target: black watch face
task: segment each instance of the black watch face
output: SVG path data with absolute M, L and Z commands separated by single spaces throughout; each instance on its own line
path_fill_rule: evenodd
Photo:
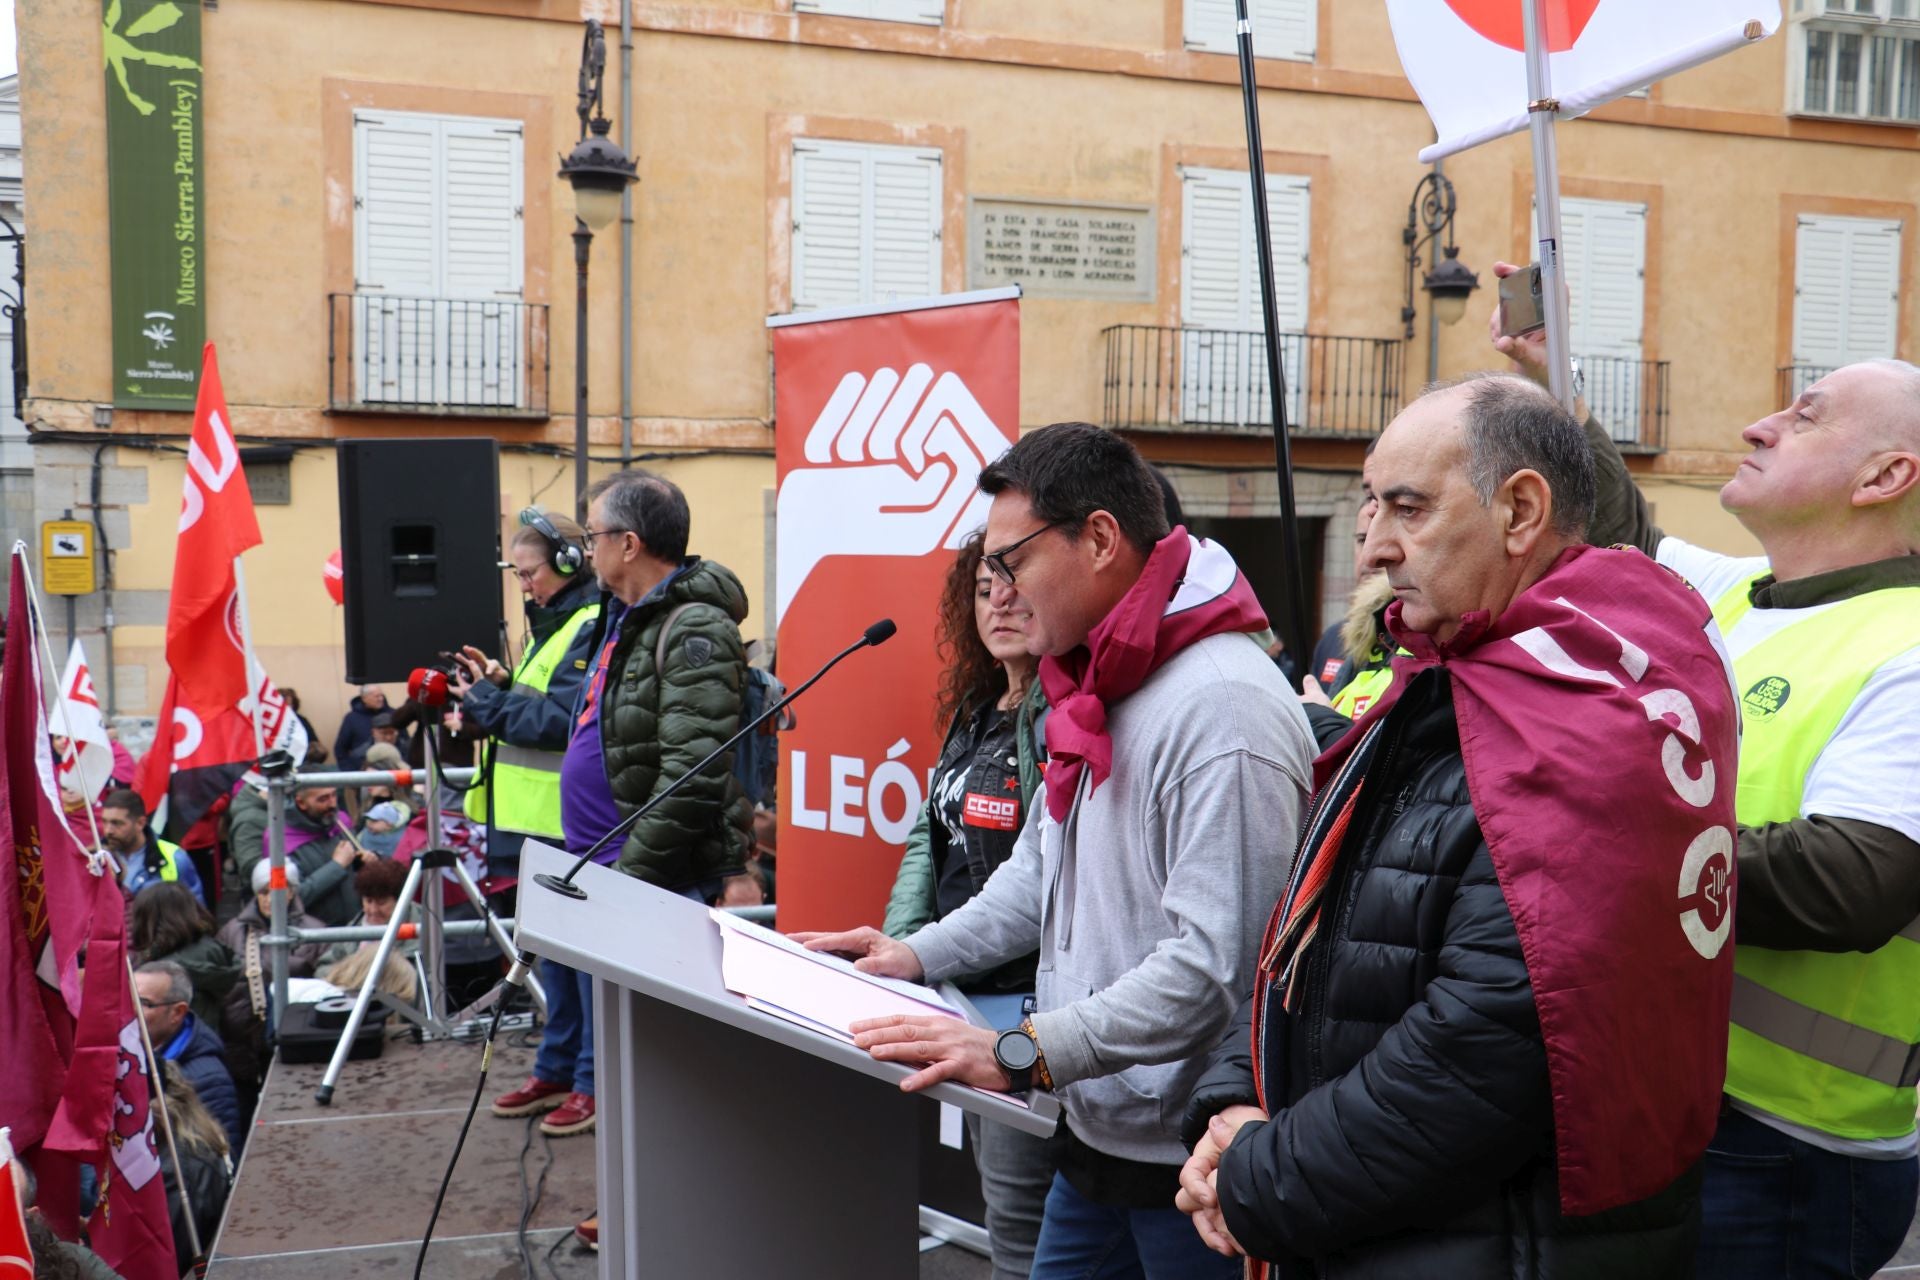
M 1021 1030 L 1016 1029 L 1003 1032 L 996 1041 L 995 1056 L 1002 1068 L 1013 1072 L 1030 1071 L 1038 1059 L 1038 1051 L 1035 1042 Z

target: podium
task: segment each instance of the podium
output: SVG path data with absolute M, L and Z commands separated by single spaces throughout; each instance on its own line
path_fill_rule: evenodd
M 910 1280 L 918 1275 L 918 1107 L 925 1096 L 1041 1136 L 1053 1132 L 1060 1108 L 1052 1095 L 1035 1092 L 1032 1107 L 947 1082 L 911 1096 L 897 1087 L 912 1069 L 878 1061 L 851 1045 L 750 1007 L 722 983 L 720 930 L 704 906 L 600 865 L 588 864 L 575 881 L 589 896 L 578 902 L 531 883 L 536 873 L 564 874 L 573 858 L 533 839 L 523 847 L 517 942 L 522 948 L 593 976 L 601 1278 L 704 1277 L 810 1280 L 843 1277 Z

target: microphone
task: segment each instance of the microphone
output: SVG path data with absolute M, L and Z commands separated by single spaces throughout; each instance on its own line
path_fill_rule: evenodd
M 834 656 L 803 683 L 741 728 L 705 758 L 669 784 L 580 855 L 563 878 L 545 872 L 534 876 L 532 881 L 542 887 L 577 900 L 585 900 L 588 894 L 573 882 L 581 868 L 610 843 L 622 837 L 651 810 L 678 790 L 759 726 L 780 713 L 843 660 L 859 649 L 880 645 L 897 633 L 897 627 L 891 619 L 883 619 L 867 627 L 860 638 Z
M 423 706 L 439 707 L 447 704 L 449 693 L 449 682 L 447 673 L 437 668 L 414 668 L 409 676 L 407 686 L 409 697 Z

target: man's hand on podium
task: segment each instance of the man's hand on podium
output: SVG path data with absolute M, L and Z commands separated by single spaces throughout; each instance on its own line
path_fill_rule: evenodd
M 861 927 L 853 930 L 835 933 L 821 932 L 800 932 L 790 935 L 791 939 L 814 951 L 824 951 L 852 959 L 855 968 L 862 972 L 911 981 L 921 981 L 924 976 L 924 969 L 918 957 L 909 946 L 871 927 Z
M 994 1057 L 994 1045 L 999 1033 L 991 1029 L 975 1027 L 959 1019 L 930 1014 L 925 1016 L 896 1015 L 853 1022 L 849 1028 L 856 1046 L 866 1050 L 878 1061 L 930 1064 L 901 1082 L 902 1091 L 915 1092 L 949 1080 L 986 1089 L 1005 1091 L 1011 1082 Z

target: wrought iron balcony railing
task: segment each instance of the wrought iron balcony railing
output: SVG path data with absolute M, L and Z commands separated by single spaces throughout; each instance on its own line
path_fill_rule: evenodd
M 328 354 L 330 411 L 343 412 L 534 418 L 548 418 L 549 352 L 547 306 L 511 300 L 398 297 L 372 291 L 331 295 Z
M 1580 356 L 1585 398 L 1590 411 L 1623 451 L 1652 453 L 1664 451 L 1668 409 L 1669 362 L 1607 356 Z
M 1775 408 L 1791 405 L 1806 388 L 1834 371 L 1835 367 L 1829 366 L 1801 364 L 1778 367 L 1777 373 L 1777 386 Z
M 1260 332 L 1124 325 L 1103 329 L 1105 345 L 1104 424 L 1111 428 L 1251 435 L 1271 428 L 1271 414 L 1264 339 Z M 1280 337 L 1290 433 L 1297 436 L 1368 438 L 1378 434 L 1400 408 L 1405 343 L 1399 339 L 1377 339 L 1285 332 Z

